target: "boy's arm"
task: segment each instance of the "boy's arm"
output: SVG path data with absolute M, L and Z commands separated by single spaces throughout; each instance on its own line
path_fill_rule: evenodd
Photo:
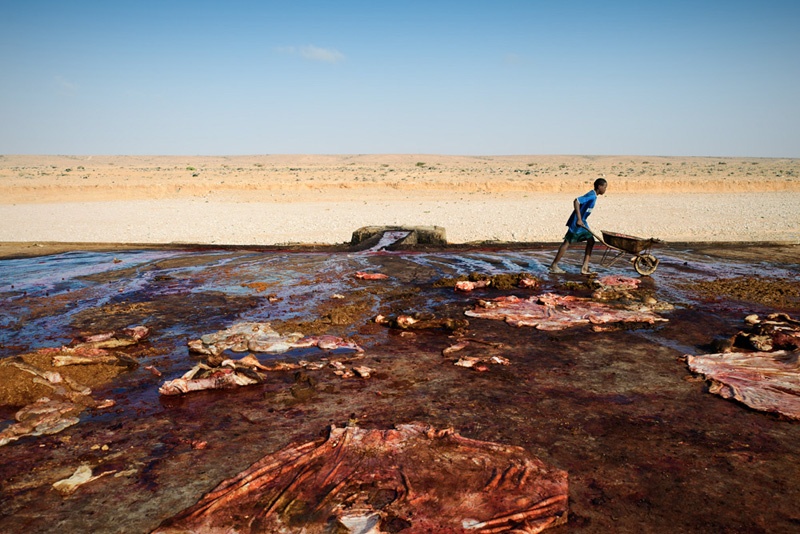
M 580 212 L 580 203 L 578 198 L 577 197 L 574 201 L 574 211 L 576 215 L 577 226 L 580 227 L 585 227 L 585 224 L 582 219 Z

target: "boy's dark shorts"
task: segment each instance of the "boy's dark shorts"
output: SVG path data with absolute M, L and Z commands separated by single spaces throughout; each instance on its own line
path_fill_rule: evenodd
M 575 242 L 594 240 L 594 236 L 587 228 L 580 227 L 574 232 L 569 229 L 564 238 L 568 243 L 577 243 Z

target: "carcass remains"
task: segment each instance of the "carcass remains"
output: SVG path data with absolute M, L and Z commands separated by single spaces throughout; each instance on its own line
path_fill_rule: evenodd
M 695 356 L 689 355 L 685 356 L 689 368 L 694 372 L 704 375 L 711 383 L 709 391 L 725 398 L 733 398 L 757 410 L 778 413 L 791 419 L 800 420 L 800 366 L 798 362 L 800 351 L 776 351 L 745 353 L 730 352 Z
M 301 444 L 294 444 L 265 457 L 240 474 L 221 483 L 192 507 L 165 522 L 153 532 L 162 534 L 176 532 L 304 532 L 309 534 L 328 532 L 507 532 L 534 533 L 567 522 L 568 500 L 567 472 L 546 465 L 519 447 L 464 438 L 451 429 L 437 430 L 422 424 L 406 424 L 390 430 L 369 430 L 356 427 L 332 428 L 327 439 Z
M 298 332 L 287 334 L 281 334 L 271 328 L 270 323 L 242 322 L 234 325 L 227 329 L 203 336 L 199 339 L 188 342 L 190 351 L 202 354 L 217 356 L 227 349 L 236 352 L 282 353 L 297 348 L 303 348 L 318 347 L 323 350 L 345 349 L 363 352 L 362 348 L 356 344 L 334 336 L 306 336 Z
M 733 398 L 757 410 L 776 413 L 792 419 L 800 419 L 800 365 L 798 361 L 800 354 L 800 322 L 783 313 L 769 314 L 764 320 L 754 314 L 745 317 L 745 322 L 750 327 L 729 338 L 717 339 L 712 344 L 719 352 L 703 355 L 685 355 L 686 362 L 693 372 L 704 375 L 711 383 L 709 391 L 725 398 Z M 741 352 L 741 349 L 755 349 L 757 352 Z
M 587 324 L 599 325 L 618 322 L 635 322 L 652 324 L 668 320 L 653 313 L 647 306 L 641 305 L 633 309 L 622 309 L 588 299 L 571 296 L 563 296 L 549 293 L 524 299 L 514 296 L 500 297 L 489 300 L 480 300 L 475 308 L 465 312 L 467 316 L 487 319 L 504 320 L 512 326 L 532 326 L 541 330 L 560 330 L 575 326 Z
M 166 381 L 159 389 L 161 395 L 178 395 L 196 391 L 216 389 L 228 389 L 265 382 L 265 375 L 260 371 L 283 371 L 303 368 L 319 370 L 327 364 L 321 362 L 298 361 L 261 363 L 252 353 L 238 360 L 226 358 L 223 352 L 229 350 L 236 352 L 249 351 L 274 354 L 284 353 L 294 349 L 315 347 L 327 351 L 342 349 L 361 354 L 364 350 L 356 344 L 335 336 L 305 336 L 299 332 L 283 335 L 272 329 L 269 323 L 243 322 L 212 334 L 205 335 L 188 343 L 190 351 L 209 356 L 207 364 L 198 364 L 178 378 Z M 368 378 L 372 369 L 361 365 L 348 370 L 342 361 L 328 361 L 334 373 L 343 378 L 355 376 Z

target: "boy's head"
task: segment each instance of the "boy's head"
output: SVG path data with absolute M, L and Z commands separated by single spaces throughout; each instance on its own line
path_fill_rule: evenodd
M 599 195 L 603 195 L 605 192 L 607 187 L 607 183 L 606 179 L 602 178 L 597 178 L 594 183 L 594 188 L 595 192 Z

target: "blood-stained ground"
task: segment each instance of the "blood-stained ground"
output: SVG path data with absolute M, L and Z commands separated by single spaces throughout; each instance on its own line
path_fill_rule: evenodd
M 151 334 L 135 346 L 117 349 L 140 365 L 72 371 L 75 381 L 92 377 L 91 402 L 78 416 L 79 422 L 51 435 L 23 437 L 0 448 L 0 530 L 12 532 L 148 532 L 194 504 L 215 487 L 287 445 L 324 439 L 331 425 L 383 430 L 410 423 L 451 429 L 466 438 L 520 447 L 546 464 L 569 473 L 569 520 L 549 532 L 787 532 L 800 528 L 800 464 L 800 423 L 710 394 L 703 378 L 690 372 L 682 355 L 710 353 L 712 340 L 741 332 L 746 315 L 780 313 L 800 316 L 798 247 L 739 246 L 733 247 L 663 246 L 657 272 L 611 304 L 661 302 L 672 305 L 656 312 L 666 322 L 628 323 L 600 331 L 584 324 L 552 332 L 464 315 L 479 302 L 513 295 L 524 299 L 547 293 L 584 298 L 597 297 L 597 287 L 576 272 L 581 251 L 570 251 L 564 263 L 573 274 L 554 276 L 546 273 L 555 250 L 541 247 L 445 248 L 380 253 L 339 250 L 164 249 L 66 253 L 0 261 L 0 357 L 4 361 L 73 343 L 79 337 L 146 325 Z M 190 351 L 187 343 L 246 321 L 270 324 L 277 333 L 341 337 L 365 349 L 356 355 L 314 346 L 255 356 L 268 367 L 302 361 L 321 364 L 266 371 L 263 382 L 238 388 L 162 396 L 159 387 L 207 359 Z M 530 287 L 488 286 L 465 293 L 444 282 L 476 275 L 528 274 L 540 282 Z M 52 487 L 85 466 L 96 477 L 66 493 Z M 2 399 L 0 430 L 10 426 L 23 401 Z M 368 377 L 335 373 L 335 363 L 370 368 Z M 0 366 L 0 381 L 33 376 L 14 367 Z M 599 273 L 637 277 L 632 268 L 623 265 Z M 357 272 L 385 274 L 388 278 L 360 279 Z M 465 341 L 468 347 L 453 355 L 447 349 Z M 453 364 L 468 357 L 479 363 L 469 367 Z M 769 291 L 746 291 L 747 280 Z M 114 406 L 98 407 L 109 398 Z

